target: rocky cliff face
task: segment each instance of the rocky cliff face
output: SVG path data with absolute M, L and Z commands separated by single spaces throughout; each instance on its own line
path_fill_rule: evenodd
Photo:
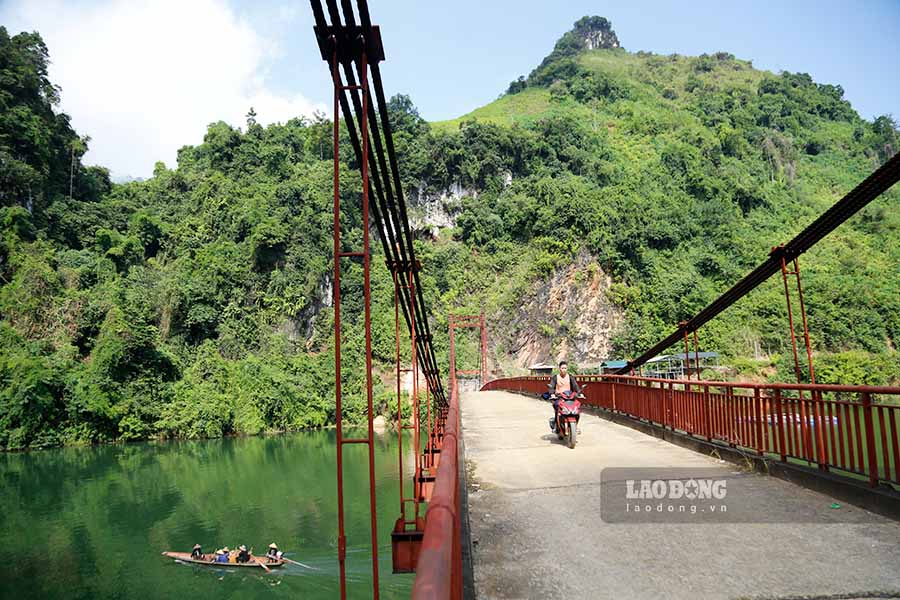
M 620 47 L 618 38 L 609 21 L 602 17 L 593 16 L 595 17 L 586 17 L 576 22 L 573 32 L 582 42 L 585 49 L 589 50 L 602 49 L 610 49 Z
M 426 233 L 432 237 L 436 237 L 439 229 L 449 227 L 455 227 L 457 217 L 460 211 L 460 205 L 463 197 L 470 197 L 477 198 L 479 194 L 478 190 L 465 187 L 458 183 L 454 183 L 446 189 L 436 192 L 428 192 L 424 182 L 415 190 L 409 192 L 410 224 L 414 231 Z
M 576 362 L 581 366 L 595 366 L 610 357 L 612 333 L 623 320 L 622 310 L 609 300 L 606 293 L 613 281 L 588 254 L 581 254 L 574 263 L 558 271 L 549 279 L 537 285 L 531 293 L 522 299 L 521 308 L 513 314 L 495 320 L 495 331 L 490 333 L 493 340 L 508 349 L 516 369 L 523 369 L 537 362 L 557 362 L 562 359 Z
M 296 315 L 286 319 L 279 325 L 278 330 L 288 340 L 292 342 L 305 341 L 308 350 L 312 341 L 315 318 L 324 308 L 333 306 L 333 283 L 331 274 L 326 275 L 316 288 L 314 295 L 309 304 Z

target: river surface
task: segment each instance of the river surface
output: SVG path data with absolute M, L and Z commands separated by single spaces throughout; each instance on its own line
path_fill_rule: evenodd
M 4 557 L 0 565 L 0 598 L 90 598 L 97 599 L 148 598 L 281 598 L 330 599 L 338 596 L 335 432 L 331 430 L 275 436 L 203 441 L 148 443 L 0 454 L 0 544 Z M 348 543 L 348 598 L 371 598 L 371 575 L 366 446 L 345 446 L 345 508 Z M 388 434 L 376 438 L 376 465 L 381 593 L 382 598 L 409 598 L 413 576 L 391 574 L 390 532 L 400 512 L 396 437 Z M 218 569 L 181 564 L 161 556 L 163 550 L 189 551 L 194 543 L 201 543 L 205 552 L 245 544 L 261 555 L 273 540 L 288 556 L 312 568 L 287 565 L 268 574 L 261 569 Z

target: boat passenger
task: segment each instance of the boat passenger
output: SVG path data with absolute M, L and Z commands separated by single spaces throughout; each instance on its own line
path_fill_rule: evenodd
M 266 556 L 267 559 L 272 560 L 278 560 L 280 552 L 279 553 L 277 545 L 273 542 L 268 546 L 268 550 Z
M 246 563 L 250 561 L 250 554 L 245 545 L 241 545 L 239 548 L 239 552 L 237 558 L 237 562 Z
M 202 549 L 200 544 L 195 544 L 193 547 L 191 554 L 191 558 L 194 559 L 202 559 L 203 554 L 202 553 Z
M 228 563 L 228 555 L 223 548 L 216 551 L 216 563 Z

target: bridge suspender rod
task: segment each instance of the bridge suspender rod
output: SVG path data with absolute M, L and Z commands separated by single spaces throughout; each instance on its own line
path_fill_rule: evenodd
M 412 274 L 418 265 L 389 262 L 388 266 L 392 272 L 395 304 L 396 382 L 400 515 L 396 521 L 391 535 L 392 547 L 392 564 L 394 573 L 407 573 L 415 571 L 419 551 L 424 534 L 424 521 L 420 513 L 421 491 L 421 466 L 418 460 L 418 454 L 420 447 L 420 429 L 418 399 L 419 364 L 417 350 L 417 333 L 415 320 L 411 321 L 410 338 L 410 366 L 409 370 L 401 368 L 400 339 L 398 301 L 402 288 L 413 292 L 414 283 Z M 411 496 L 407 496 L 406 476 L 403 466 L 403 430 L 412 429 L 412 448 L 415 459 Z M 401 395 L 401 372 L 409 372 L 412 378 L 411 393 L 411 425 L 405 425 L 403 415 L 403 399 Z M 413 506 L 412 515 L 408 514 L 407 506 L 411 502 Z M 410 301 L 415 302 L 415 293 L 410 295 Z
M 348 41 L 339 39 L 337 35 L 330 35 L 328 42 L 331 46 L 334 89 L 334 118 L 333 127 L 334 165 L 333 227 L 334 249 L 334 290 L 333 294 L 335 339 L 335 397 L 337 452 L 338 548 L 341 598 L 346 598 L 346 540 L 344 518 L 343 461 L 343 445 L 348 444 L 366 444 L 368 453 L 369 488 L 373 581 L 373 598 L 379 598 L 378 567 L 378 546 L 375 491 L 372 366 L 371 314 L 369 227 L 363 229 L 363 250 L 359 252 L 346 252 L 342 250 L 340 219 L 341 214 L 340 195 L 339 110 L 339 98 L 348 87 L 341 84 L 338 67 L 340 53 L 350 51 L 344 46 Z M 358 257 L 363 259 L 364 328 L 365 332 L 366 392 L 368 429 L 366 438 L 345 438 L 343 432 L 341 370 L 341 349 L 342 345 L 341 314 L 341 258 Z M 362 217 L 364 224 L 369 222 L 369 186 L 367 162 L 369 149 L 368 136 L 364 115 L 362 123 Z M 358 56 L 361 72 L 365 73 L 367 69 L 367 55 L 365 46 L 360 46 Z M 368 81 L 366 77 L 360 87 L 364 104 L 368 102 Z
M 379 68 L 376 63 L 372 70 L 373 85 L 379 108 L 380 122 L 383 129 L 385 143 L 395 189 L 397 193 L 397 205 L 409 256 L 414 261 L 413 237 L 410 229 L 406 207 L 393 140 L 392 131 Z M 365 27 L 372 27 L 366 0 L 358 0 L 358 6 L 361 24 Z M 425 306 L 422 294 L 422 288 L 417 272 L 413 272 L 421 307 Z M 423 319 L 424 328 L 422 330 L 426 335 L 431 336 L 430 326 L 427 319 Z M 349 4 L 349 0 L 343 0 L 346 8 Z M 347 12 L 345 7 L 346 12 L 352 20 L 352 11 Z
M 878 169 L 785 245 L 772 248 L 769 258 L 708 306 L 677 330 L 619 370 L 616 374 L 626 374 L 650 360 L 676 343 L 683 337 L 682 330 L 695 331 L 746 295 L 782 268 L 782 261 L 792 261 L 808 250 L 816 243 L 900 180 L 900 152 Z
M 381 125 L 396 196 L 402 236 L 405 241 L 407 253 L 411 262 L 416 262 L 412 236 L 401 182 L 388 111 L 381 78 L 379 65 L 374 64 L 372 70 L 373 87 L 378 104 L 380 119 L 369 119 L 372 126 Z M 429 368 L 432 372 L 431 377 L 436 383 L 435 391 L 442 403 L 446 405 L 447 399 L 440 384 L 436 359 L 431 341 L 432 335 L 428 321 L 423 291 L 418 272 L 414 270 L 413 275 L 418 298 L 419 330 L 424 333 L 423 339 L 427 340 L 426 350 L 423 354 Z M 358 10 L 361 24 L 365 28 L 372 27 L 366 0 L 358 0 Z M 352 20 L 353 14 L 349 7 L 349 0 L 343 0 L 346 15 Z
M 375 510 L 371 332 L 370 262 L 369 227 L 377 229 L 388 264 L 394 274 L 395 292 L 395 334 L 397 338 L 398 397 L 401 367 L 399 360 L 399 317 L 401 312 L 410 332 L 412 363 L 409 370 L 413 377 L 413 424 L 407 428 L 402 422 L 402 408 L 398 399 L 399 432 L 402 452 L 402 430 L 413 429 L 414 455 L 416 459 L 412 498 L 404 498 L 401 485 L 401 548 L 406 550 L 413 570 L 424 527 L 419 511 L 419 501 L 426 499 L 423 487 L 433 480 L 429 466 L 427 475 L 423 472 L 434 458 L 433 438 L 440 439 L 448 401 L 440 379 L 413 242 L 400 180 L 387 109 L 378 63 L 384 58 L 379 29 L 371 24 L 367 7 L 363 1 L 358 7 L 361 23 L 357 26 L 351 0 L 341 0 L 343 16 L 336 0 L 324 1 L 331 23 L 327 24 L 321 0 L 311 0 L 317 40 L 323 60 L 329 63 L 335 89 L 334 120 L 335 327 L 336 409 L 338 425 L 338 550 L 340 566 L 341 598 L 346 598 L 346 540 L 344 528 L 343 469 L 343 445 L 348 444 L 366 444 L 369 450 L 370 508 L 372 541 L 373 597 L 379 597 L 377 542 Z M 364 278 L 366 345 L 366 388 L 369 423 L 368 438 L 345 438 L 342 428 L 340 299 L 340 271 L 342 258 L 362 258 Z M 344 250 L 340 242 L 339 141 L 339 119 L 343 115 L 346 131 L 364 182 L 362 192 L 364 248 L 361 252 Z M 441 405 L 434 432 L 429 430 L 428 454 L 420 458 L 420 436 L 418 398 L 419 367 L 425 375 L 429 424 L 432 398 Z M 409 519 L 405 508 L 408 501 L 416 503 L 413 518 Z M 403 469 L 402 456 L 399 465 L 402 483 Z M 395 545 L 395 571 L 398 564 Z
M 456 329 L 461 328 L 478 328 L 480 335 L 480 365 L 478 369 L 466 370 L 462 370 L 456 369 L 454 364 L 453 372 L 457 375 L 479 375 L 482 385 L 487 383 L 486 377 L 487 371 L 486 358 L 487 336 L 487 332 L 484 314 L 483 312 L 478 315 L 450 315 L 450 319 L 449 326 L 451 333 Z
M 333 24 L 329 26 L 326 22 L 321 0 L 310 0 L 316 24 L 315 29 L 324 58 L 323 41 L 332 31 L 349 38 L 353 34 L 361 35 L 369 49 L 370 67 L 373 71 L 374 86 L 382 118 L 377 120 L 373 101 L 364 106 L 360 99 L 352 60 L 341 60 L 349 90 L 340 97 L 342 113 L 347 124 L 347 131 L 358 162 L 363 160 L 354 117 L 361 122 L 365 112 L 375 151 L 368 159 L 371 189 L 378 201 L 372 204 L 373 219 L 379 232 L 385 254 L 389 259 L 399 262 L 414 260 L 411 236 L 397 173 L 392 187 L 386 173 L 387 165 L 379 124 L 384 128 L 384 141 L 388 145 L 387 154 L 392 163 L 396 163 L 380 76 L 374 77 L 374 70 L 383 58 L 379 30 L 368 22 L 368 9 L 360 6 L 360 14 L 365 16 L 362 26 L 355 25 L 352 8 L 347 0 L 342 1 L 347 25 L 341 24 L 341 14 L 334 0 L 327 0 L 328 10 Z M 415 273 L 418 301 L 415 306 L 409 300 L 409 290 L 401 290 L 400 305 L 408 327 L 414 319 L 420 332 L 425 331 L 418 338 L 419 353 L 425 365 L 425 376 L 437 400 L 446 405 L 446 397 L 439 378 L 421 286 Z M 372 48 L 380 52 L 376 60 L 372 59 Z

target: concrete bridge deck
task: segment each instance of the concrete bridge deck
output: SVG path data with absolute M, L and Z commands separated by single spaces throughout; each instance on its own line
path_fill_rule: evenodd
M 547 426 L 552 410 L 549 403 L 521 395 L 495 391 L 463 393 L 461 397 L 462 420 L 469 480 L 469 513 L 474 549 L 475 586 L 478 599 L 557 598 L 863 598 L 900 597 L 900 524 L 848 505 L 832 508 L 832 498 L 769 476 L 737 473 L 752 480 L 752 504 L 759 509 L 760 522 L 687 524 L 607 523 L 600 518 L 601 471 L 608 467 L 714 468 L 725 478 L 735 475 L 738 467 L 663 441 L 590 414 L 582 415 L 578 445 L 573 451 L 558 442 Z

